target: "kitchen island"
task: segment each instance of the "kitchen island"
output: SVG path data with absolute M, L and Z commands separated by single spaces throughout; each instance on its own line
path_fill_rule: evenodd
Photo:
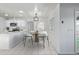
M 14 47 L 22 41 L 24 36 L 24 32 L 19 31 L 21 32 L 17 31 L 15 32 L 8 32 L 0 33 L 0 49 L 10 49 Z

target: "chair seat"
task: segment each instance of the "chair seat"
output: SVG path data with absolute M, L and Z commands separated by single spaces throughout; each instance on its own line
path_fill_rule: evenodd
M 32 34 L 30 33 L 25 33 L 25 36 L 32 36 Z
M 45 31 L 41 31 L 40 33 L 39 31 L 39 36 L 48 36 L 47 32 Z

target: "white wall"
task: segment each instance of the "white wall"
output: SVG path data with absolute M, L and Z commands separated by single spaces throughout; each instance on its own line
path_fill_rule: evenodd
M 62 22 L 60 28 L 61 26 L 61 32 L 60 30 L 61 34 L 60 37 L 61 37 L 59 41 L 60 43 L 60 49 L 59 47 L 60 51 L 57 53 L 62 54 L 74 54 L 74 8 L 73 8 L 71 4 L 71 6 L 68 4 L 60 4 L 60 14 L 61 18 L 60 19 L 64 21 L 63 25 Z
M 53 29 L 54 30 L 50 31 L 51 37 L 53 41 L 53 47 L 57 52 L 58 54 L 59 48 L 59 41 L 60 35 L 59 37 L 60 33 L 60 11 L 59 13 L 60 9 L 59 11 L 60 7 L 60 4 L 57 4 L 56 8 L 53 10 L 52 18 L 51 18 L 53 21 Z
M 54 18 L 53 23 L 54 31 L 53 29 L 53 34 L 52 34 L 54 41 L 53 39 L 54 43 L 54 46 L 58 54 L 75 54 L 74 48 L 75 50 L 74 41 L 75 43 L 74 38 L 74 11 L 75 7 L 77 9 L 79 9 L 79 4 L 60 4 L 60 6 L 58 5 L 55 10 L 53 14 L 54 16 L 53 15 Z M 61 21 L 65 21 L 64 22 L 62 25 Z
M 59 45 L 60 45 L 58 53 L 61 54 L 74 54 L 75 53 L 74 48 L 75 50 L 74 41 L 75 43 L 74 38 L 74 10 L 75 8 L 79 8 L 79 4 L 60 4 L 60 20 L 63 20 L 64 21 L 63 25 L 61 22 L 60 24 L 60 28 L 61 32 L 60 30 L 60 36 Z

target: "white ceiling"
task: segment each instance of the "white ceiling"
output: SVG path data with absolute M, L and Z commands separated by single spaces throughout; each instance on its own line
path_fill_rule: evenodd
M 38 7 L 40 13 L 42 14 L 38 16 L 42 18 L 43 17 L 47 17 L 45 18 L 49 17 L 49 15 L 53 10 L 56 6 L 58 4 L 54 3 L 36 3 L 38 4 L 34 3 L 0 3 L 0 16 L 4 17 L 5 18 L 10 18 L 15 16 L 16 17 L 21 17 L 17 14 L 20 14 L 19 11 L 20 10 L 24 11 L 23 15 L 22 13 L 23 17 L 27 18 L 31 18 L 35 15 L 33 15 L 33 11 L 35 7 L 35 5 L 37 5 L 37 9 Z M 4 16 L 5 13 L 9 14 L 9 16 Z

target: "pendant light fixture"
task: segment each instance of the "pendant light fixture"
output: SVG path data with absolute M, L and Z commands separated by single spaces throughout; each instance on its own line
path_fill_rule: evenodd
M 33 18 L 34 21 L 39 21 L 39 18 L 36 12 L 35 15 Z
M 34 11 L 34 15 L 33 20 L 35 21 L 39 21 L 38 13 L 38 9 L 36 5 L 35 6 Z

